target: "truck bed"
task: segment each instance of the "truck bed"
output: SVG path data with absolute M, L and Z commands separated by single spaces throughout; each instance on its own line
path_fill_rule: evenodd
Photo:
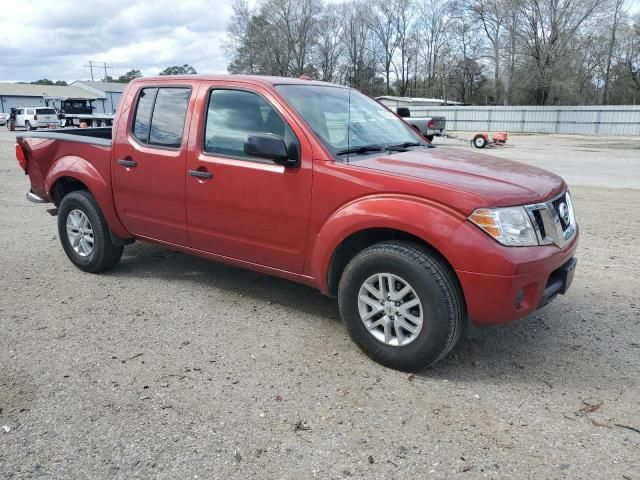
M 52 130 L 39 130 L 20 132 L 16 132 L 16 139 L 32 138 L 69 141 L 79 143 L 84 143 L 110 147 L 112 144 L 112 127 L 102 127 L 100 128 L 67 128 Z
M 88 161 L 87 165 L 96 170 L 104 181 L 110 182 L 110 163 L 112 143 L 112 128 L 70 128 L 68 129 L 16 132 L 16 141 L 20 146 L 26 159 L 26 172 L 29 176 L 31 183 L 31 192 L 45 201 L 52 201 L 51 190 L 58 176 L 80 158 Z

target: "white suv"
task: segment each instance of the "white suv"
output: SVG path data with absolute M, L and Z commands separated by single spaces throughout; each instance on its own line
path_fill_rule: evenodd
M 52 108 L 44 107 L 27 107 L 17 109 L 15 127 L 24 127 L 28 130 L 32 130 L 41 127 L 57 127 L 61 124 L 58 119 L 56 111 Z

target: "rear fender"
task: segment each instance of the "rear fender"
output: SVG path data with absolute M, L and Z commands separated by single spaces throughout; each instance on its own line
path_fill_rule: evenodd
M 371 228 L 381 228 L 392 229 L 407 233 L 422 239 L 440 253 L 455 269 L 457 257 L 450 245 L 450 239 L 465 220 L 461 214 L 442 205 L 419 198 L 403 195 L 384 194 L 371 196 L 355 200 L 344 206 L 330 216 L 320 229 L 311 249 L 308 272 L 318 282 L 318 286 L 323 293 L 328 293 L 328 270 L 333 254 L 341 243 L 352 234 Z
M 64 156 L 57 160 L 46 175 L 44 183 L 48 199 L 52 200 L 54 188 L 57 182 L 63 178 L 70 178 L 78 181 L 84 184 L 96 200 L 112 233 L 121 238 L 131 238 L 132 236 L 126 229 L 117 216 L 113 199 L 111 184 L 91 163 L 81 157 L 73 156 Z

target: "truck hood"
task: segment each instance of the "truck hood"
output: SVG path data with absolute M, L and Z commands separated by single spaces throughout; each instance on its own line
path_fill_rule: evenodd
M 390 174 L 414 178 L 434 187 L 443 187 L 425 190 L 425 195 L 428 199 L 437 196 L 442 189 L 458 191 L 462 196 L 460 204 L 456 206 L 465 211 L 471 208 L 522 205 L 541 202 L 561 193 L 567 187 L 562 178 L 545 170 L 517 162 L 502 159 L 483 154 L 473 153 L 456 149 L 441 149 L 437 148 L 419 149 L 387 155 L 366 157 L 351 162 L 353 166 L 384 172 Z

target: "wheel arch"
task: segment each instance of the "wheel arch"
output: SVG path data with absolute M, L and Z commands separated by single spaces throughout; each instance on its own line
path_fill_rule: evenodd
M 437 257 L 450 271 L 460 286 L 457 276 L 453 267 L 443 254 L 424 239 L 403 230 L 399 230 L 392 228 L 382 228 L 376 227 L 357 231 L 346 238 L 337 246 L 331 258 L 327 271 L 327 289 L 330 296 L 337 296 L 338 287 L 341 276 L 349 262 L 361 251 L 371 246 L 381 242 L 394 240 L 408 242 L 414 244 Z
M 63 157 L 50 169 L 45 180 L 45 188 L 49 197 L 57 207 L 65 196 L 72 191 L 87 190 L 92 194 L 101 210 L 111 232 L 120 239 L 128 239 L 133 238 L 121 222 L 117 214 L 113 198 L 112 186 L 89 161 L 78 157 Z
M 444 206 L 421 199 L 399 195 L 380 195 L 355 201 L 339 210 L 327 220 L 320 230 L 314 244 L 310 258 L 309 270 L 316 279 L 322 292 L 331 295 L 335 295 L 340 277 L 349 261 L 360 251 L 376 243 L 389 240 L 398 240 L 409 241 L 435 254 L 453 273 L 456 278 L 455 269 L 457 259 L 450 240 L 465 219 L 462 215 Z M 424 221 L 418 222 L 419 217 Z

